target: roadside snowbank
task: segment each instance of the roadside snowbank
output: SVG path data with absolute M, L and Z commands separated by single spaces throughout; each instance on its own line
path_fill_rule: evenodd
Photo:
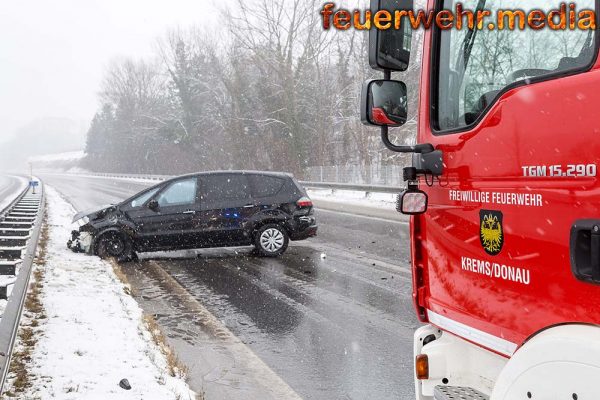
M 27 162 L 36 163 L 50 162 L 61 161 L 75 161 L 83 159 L 85 157 L 85 153 L 84 149 L 79 151 L 76 151 L 57 153 L 43 155 L 30 157 Z
M 36 156 L 28 158 L 28 162 L 34 165 L 36 172 L 48 171 L 66 171 L 78 168 L 80 164 L 87 154 L 81 149 L 80 151 L 76 151 Z
M 95 173 L 91 172 L 81 169 L 73 169 L 63 173 L 54 172 L 50 172 L 49 175 L 60 176 L 75 176 L 84 178 L 88 178 L 110 180 L 120 180 L 145 184 L 149 184 L 148 186 L 159 184 L 161 181 L 154 179 L 138 177 L 113 176 L 109 175 L 108 176 L 96 175 Z
M 396 204 L 397 194 L 385 193 L 371 193 L 368 198 L 363 191 L 355 191 L 337 190 L 333 191 L 329 189 L 308 189 L 309 196 L 315 200 L 324 200 L 339 203 L 370 207 L 388 210 L 395 210 Z M 402 189 L 398 189 L 398 193 L 400 193 Z
M 32 384 L 22 398 L 85 399 L 195 399 L 194 395 L 182 379 L 171 377 L 168 373 L 167 361 L 142 322 L 143 314 L 135 300 L 127 294 L 125 286 L 119 281 L 110 264 L 97 258 L 70 252 L 65 245 L 70 233 L 70 220 L 75 211 L 53 188 L 46 187 L 48 210 L 49 236 L 41 301 L 47 318 L 39 321 L 37 340 L 27 370 L 32 376 Z M 119 382 L 126 377 L 132 388 L 128 391 L 119 387 Z

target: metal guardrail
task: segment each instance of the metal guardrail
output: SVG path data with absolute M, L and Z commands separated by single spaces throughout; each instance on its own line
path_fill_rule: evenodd
M 176 177 L 169 175 L 155 175 L 137 174 L 133 174 L 99 173 L 83 173 L 81 174 L 73 174 L 76 175 L 86 175 L 104 177 L 110 178 L 131 179 L 144 179 L 149 180 L 162 181 L 170 179 Z
M 2 258 L 7 257 L 6 263 L 14 265 L 14 269 L 0 270 L 0 274 L 17 274 L 15 280 L 0 288 L 0 295 L 6 296 L 8 301 L 0 320 L 0 396 L 3 391 L 6 379 L 24 305 L 43 220 L 44 194 L 43 186 L 39 186 L 37 195 L 32 193 L 32 189 L 28 187 L 8 206 L 0 212 L 0 240 L 4 240 L 27 243 L 23 246 L 14 246 L 15 250 L 20 248 L 20 252 L 13 251 L 13 247 L 7 248 L 0 247 Z M 7 287 L 13 285 L 11 293 L 7 297 Z M 19 265 L 18 273 L 15 269 Z
M 320 182 L 300 181 L 300 183 L 306 188 L 315 189 L 340 190 L 366 192 L 366 194 L 373 193 L 388 193 L 395 194 L 399 193 L 402 189 L 397 187 L 378 185 L 347 184 L 345 183 Z M 175 177 L 177 176 L 163 175 L 126 174 L 94 173 L 78 174 L 80 175 L 84 175 L 122 179 L 143 179 L 157 181 L 164 181 Z
M 1 210 L 0 211 L 0 220 L 4 219 L 6 215 L 15 205 L 17 203 L 26 195 L 29 190 L 29 186 L 26 186 L 15 198 L 15 199 Z

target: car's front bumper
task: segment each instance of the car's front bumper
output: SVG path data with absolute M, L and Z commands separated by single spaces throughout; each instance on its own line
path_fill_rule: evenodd
M 91 233 L 86 231 L 74 230 L 71 235 L 71 239 L 67 243 L 67 247 L 74 252 L 84 253 L 88 253 L 90 252 L 93 239 L 93 235 Z

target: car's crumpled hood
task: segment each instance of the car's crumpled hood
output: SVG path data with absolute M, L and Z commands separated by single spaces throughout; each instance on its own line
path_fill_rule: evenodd
M 91 220 L 95 219 L 100 215 L 111 209 L 115 209 L 115 205 L 110 204 L 94 209 L 85 211 L 75 214 L 72 221 L 74 223 L 85 217 L 87 217 Z

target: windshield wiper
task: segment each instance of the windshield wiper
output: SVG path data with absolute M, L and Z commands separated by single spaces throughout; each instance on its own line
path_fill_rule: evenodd
M 463 57 L 457 59 L 455 70 L 459 74 L 458 81 L 456 87 L 460 88 L 462 85 L 472 50 L 477 33 L 479 29 L 475 26 L 467 32 L 463 41 L 462 45 Z M 479 0 L 475 11 L 475 15 L 478 15 L 478 12 L 483 10 L 485 6 L 487 0 Z

